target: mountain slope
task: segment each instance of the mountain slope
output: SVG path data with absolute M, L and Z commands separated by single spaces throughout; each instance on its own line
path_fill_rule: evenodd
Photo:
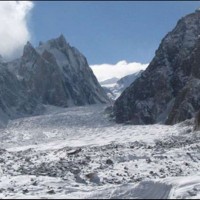
M 117 83 L 121 89 L 121 91 L 123 91 L 133 83 L 136 79 L 140 77 L 143 71 L 144 70 L 140 70 L 140 71 L 134 73 L 121 78 L 121 79 L 117 81 Z
M 10 119 L 24 116 L 28 115 L 33 114 L 38 111 L 37 110 L 37 109 L 41 110 L 42 106 L 38 103 L 36 99 L 31 97 L 29 93 L 21 82 L 17 79 L 15 75 L 14 75 L 7 69 L 7 65 L 2 63 L 0 63 L 0 126 L 1 126 L 5 125 L 8 119 Z
M 101 85 L 114 84 L 120 79 L 115 77 L 114 77 L 109 79 L 108 79 L 100 82 Z
M 107 94 L 111 99 L 116 100 L 126 88 L 130 86 L 130 84 L 134 82 L 136 79 L 140 77 L 143 70 L 141 70 L 139 71 L 134 73 L 121 78 L 122 79 L 117 79 L 115 78 L 107 80 L 104 81 L 100 83 L 101 85 L 104 89 Z
M 78 106 L 90 104 L 100 103 L 104 103 L 108 102 L 108 99 L 103 89 L 102 89 L 92 71 L 88 65 L 86 58 L 77 50 L 69 45 L 66 41 L 63 35 L 55 39 L 50 40 L 45 43 L 40 43 L 39 47 L 35 48 L 28 42 L 24 48 L 23 56 L 17 61 L 17 66 L 11 63 L 9 64 L 16 67 L 11 71 L 14 71 L 21 81 L 30 92 L 32 96 L 37 98 L 41 103 L 46 104 L 68 107 L 69 106 Z
M 7 121 L 10 119 L 37 114 L 41 114 L 44 110 L 43 104 L 47 104 L 64 107 L 77 106 L 100 103 L 105 103 L 109 102 L 108 98 L 98 82 L 92 71 L 88 65 L 86 58 L 76 49 L 68 44 L 62 34 L 59 38 L 53 39 L 43 44 L 41 42 L 39 47 L 35 49 L 29 42 L 25 45 L 22 57 L 6 63 L 0 56 L 0 127 L 6 125 Z
M 186 119 L 193 117 L 200 105 L 200 98 L 198 82 L 199 66 L 198 47 L 200 31 L 200 12 L 197 10 L 196 12 L 188 15 L 179 20 L 175 28 L 165 36 L 156 52 L 156 54 L 149 66 L 142 74 L 130 87 L 125 90 L 115 103 L 114 108 L 114 113 L 116 117 L 116 122 L 120 123 L 125 122 L 129 122 L 133 124 L 152 124 L 161 122 L 162 123 L 173 124 Z

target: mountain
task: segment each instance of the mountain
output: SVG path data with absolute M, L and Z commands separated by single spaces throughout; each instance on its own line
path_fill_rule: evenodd
M 140 71 L 134 73 L 126 76 L 118 80 L 117 83 L 118 84 L 121 91 L 123 91 L 133 83 L 136 79 L 140 77 L 143 71 L 144 70 L 140 70 Z
M 99 103 L 104 103 L 108 102 L 108 99 L 103 89 L 102 89 L 92 71 L 88 65 L 86 58 L 75 48 L 70 46 L 66 41 L 63 35 L 55 39 L 50 40 L 45 43 L 40 42 L 39 47 L 35 48 L 28 42 L 25 46 L 22 57 L 15 61 L 9 63 L 9 68 L 18 78 L 26 88 L 30 92 L 32 97 L 34 97 L 39 100 L 42 104 L 47 104 L 66 107 L 71 106 L 80 106 Z
M 63 35 L 60 36 L 60 37 L 50 40 L 45 43 L 40 43 L 39 47 L 35 48 L 28 41 L 24 48 L 23 54 L 20 58 L 6 63 L 0 55 L 0 126 L 5 125 L 9 119 L 42 113 L 44 109 L 44 104 L 66 107 L 73 106 L 80 106 L 101 103 L 107 103 L 109 100 L 105 92 L 98 82 L 92 71 L 88 65 L 86 58 L 76 49 L 67 43 Z
M 116 77 L 115 77 L 108 79 L 100 82 L 101 85 L 114 84 L 120 79 Z
M 200 11 L 196 10 L 195 12 L 184 17 L 179 20 L 175 28 L 163 38 L 159 47 L 155 54 L 155 56 L 147 68 L 137 80 L 130 85 L 115 102 L 113 109 L 116 120 L 119 123 L 128 122 L 132 124 L 151 124 L 158 123 L 173 124 L 193 117 L 200 107 Z
M 108 97 L 109 96 L 111 100 L 116 100 L 126 88 L 130 86 L 130 84 L 134 82 L 136 79 L 140 77 L 143 70 L 141 70 L 139 71 L 134 73 L 121 78 L 122 79 L 115 78 L 115 77 L 104 81 L 99 83 L 101 84 L 101 85 L 104 89 Z
M 38 111 L 41 111 L 43 107 L 39 104 L 38 103 L 36 99 L 31 97 L 29 93 L 24 86 L 17 78 L 14 74 L 9 71 L 6 63 L 0 63 L 0 127 L 4 126 L 7 122 L 10 119 L 30 115 L 32 115 Z

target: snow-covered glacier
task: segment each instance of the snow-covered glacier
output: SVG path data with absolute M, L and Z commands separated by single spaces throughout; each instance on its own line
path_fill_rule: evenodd
M 93 105 L 89 106 L 64 108 L 53 106 L 47 106 L 43 115 L 10 120 L 7 127 L 0 130 L 0 198 L 110 198 L 196 198 L 200 197 L 200 176 L 199 169 L 200 165 L 199 146 L 200 137 L 199 132 L 193 132 L 193 120 L 189 120 L 179 124 L 171 126 L 163 125 L 140 125 L 136 126 L 117 124 L 111 120 L 106 109 L 107 105 Z

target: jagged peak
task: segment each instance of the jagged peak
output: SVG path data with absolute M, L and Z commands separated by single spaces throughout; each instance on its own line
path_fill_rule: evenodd
M 53 47 L 58 48 L 63 48 L 69 45 L 66 40 L 63 34 L 62 33 L 59 37 L 52 39 L 48 41 L 47 40 L 47 44 L 50 44 L 52 48 Z
M 34 48 L 30 42 L 28 40 L 26 44 L 24 47 L 24 52 L 27 51 L 35 49 Z
M 27 41 L 26 45 L 24 46 L 33 47 L 30 41 Z
M 59 47 L 64 47 L 68 44 L 63 34 L 62 34 L 57 38 L 55 40 L 56 42 Z
M 30 55 L 34 55 L 38 53 L 36 51 L 32 44 L 28 41 L 24 47 L 23 52 L 23 56 L 22 57 L 24 58 Z
M 67 48 L 71 47 L 70 46 L 68 42 L 67 42 L 63 34 L 62 33 L 59 37 L 47 40 L 46 42 L 41 42 L 40 40 L 39 45 L 36 49 L 38 52 L 42 53 L 44 49 L 48 50 L 53 49 L 54 49 L 54 48 L 59 50 Z
M 193 12 L 179 19 L 176 25 L 173 30 L 167 33 L 167 34 L 162 40 L 160 44 L 160 47 L 156 52 L 157 57 L 154 58 L 154 60 L 161 56 L 161 55 L 157 55 L 165 52 L 165 54 L 161 54 L 164 56 L 168 55 L 167 56 L 167 61 L 165 58 L 165 62 L 170 62 L 175 59 L 177 55 L 185 56 L 186 57 L 190 55 L 190 51 L 194 48 L 197 40 L 198 40 L 200 33 L 200 12 Z
M 62 42 L 66 43 L 66 40 L 63 34 L 62 34 L 56 39 Z
M 62 33 L 59 37 L 48 40 L 45 42 L 40 42 L 38 47 L 36 47 L 36 50 L 41 56 L 45 50 L 46 51 L 51 52 L 55 57 L 54 53 L 56 52 L 53 50 L 60 51 L 60 53 L 66 52 L 70 49 L 75 53 L 79 55 L 81 55 L 81 53 L 77 50 L 76 50 L 71 46 L 70 45 L 66 40 L 63 34 Z

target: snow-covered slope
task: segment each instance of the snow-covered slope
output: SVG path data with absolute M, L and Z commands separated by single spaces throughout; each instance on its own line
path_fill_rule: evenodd
M 101 85 L 104 89 L 107 94 L 110 98 L 111 99 L 116 100 L 126 88 L 130 86 L 136 79 L 140 77 L 143 70 L 139 70 L 139 71 L 134 73 L 121 78 L 122 79 L 115 78 L 109 79 L 99 83 L 101 84 Z
M 126 88 L 132 84 L 135 80 L 141 76 L 141 73 L 145 70 L 141 70 L 139 71 L 134 73 L 126 76 L 117 81 L 118 85 L 121 85 L 121 87 Z
M 51 106 L 46 106 L 46 111 L 43 115 L 39 116 L 17 119 L 9 122 L 8 127 L 0 130 L 0 140 L 1 144 L 0 155 L 0 198 L 110 198 L 180 198 L 199 197 L 200 193 L 200 180 L 199 167 L 200 169 L 199 145 L 200 137 L 199 132 L 192 132 L 193 121 L 188 121 L 173 126 L 159 125 L 136 126 L 116 124 L 112 121 L 104 110 L 107 105 L 95 105 L 90 106 L 67 108 L 63 108 Z
M 115 77 L 114 77 L 109 79 L 108 79 L 100 82 L 101 85 L 116 84 L 116 82 L 120 79 Z

